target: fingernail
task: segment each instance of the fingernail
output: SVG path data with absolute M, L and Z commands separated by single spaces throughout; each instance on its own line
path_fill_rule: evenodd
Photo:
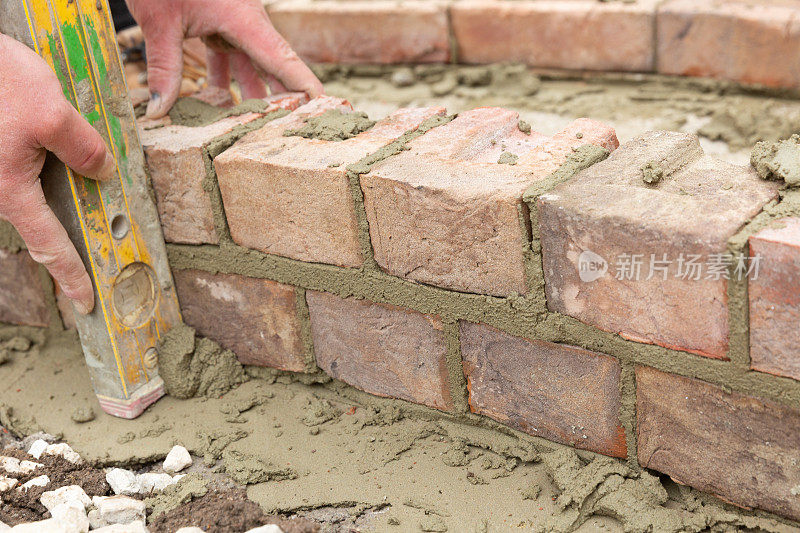
M 161 106 L 162 102 L 160 94 L 156 92 L 152 92 L 150 97 L 145 114 L 146 118 L 161 118 Z
M 116 162 L 114 158 L 111 153 L 107 151 L 104 162 L 103 166 L 98 175 L 98 179 L 105 180 L 111 179 L 115 175 L 116 171 Z
M 91 310 L 84 302 L 77 300 L 73 300 L 73 304 L 76 311 L 81 314 L 83 315 L 87 315 L 89 314 Z

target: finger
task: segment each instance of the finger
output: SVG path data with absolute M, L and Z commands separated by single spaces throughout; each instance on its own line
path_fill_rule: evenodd
M 46 118 L 34 124 L 34 136 L 37 143 L 42 147 L 52 152 L 64 163 L 81 175 L 102 180 L 110 179 L 116 173 L 116 163 L 113 156 L 108 150 L 104 140 L 100 135 L 80 114 L 76 109 L 64 101 Z
M 264 82 L 258 74 L 250 60 L 246 55 L 240 52 L 230 53 L 230 63 L 233 76 L 239 84 L 243 100 L 252 99 L 264 99 L 267 95 L 267 90 Z
M 256 20 L 243 20 L 239 18 L 235 18 L 227 25 L 225 37 L 250 57 L 257 68 L 263 70 L 265 74 L 273 74 L 285 87 L 295 91 L 307 92 L 312 98 L 323 94 L 323 88 L 322 84 L 273 27 L 264 14 Z
M 43 264 L 61 287 L 65 295 L 73 301 L 75 308 L 79 313 L 87 314 L 94 308 L 94 293 L 90 278 L 78 253 L 69 238 L 66 231 L 46 203 L 39 180 L 37 180 L 26 190 L 21 192 L 17 197 L 18 206 L 10 220 L 26 244 L 30 256 L 37 262 Z
M 145 35 L 146 43 L 148 86 L 152 97 L 147 105 L 146 118 L 160 118 L 167 114 L 179 96 L 182 78 L 183 64 L 183 51 L 182 47 L 183 37 L 181 29 L 177 24 L 159 28 L 160 31 L 152 31 Z
M 271 75 L 267 75 L 266 78 L 267 83 L 270 90 L 270 94 L 273 95 L 288 92 L 286 88 L 278 79 Z
M 207 79 L 209 86 L 218 87 L 229 91 L 231 81 L 228 54 L 207 47 L 207 67 L 208 77 Z

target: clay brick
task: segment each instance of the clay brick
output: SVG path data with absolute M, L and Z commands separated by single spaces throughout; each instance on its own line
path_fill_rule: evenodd
M 376 165 L 361 178 L 375 259 L 383 270 L 395 276 L 455 290 L 501 296 L 526 292 L 523 252 L 528 243 L 527 231 L 520 215 L 524 208 L 521 199 L 525 189 L 559 167 L 577 145 L 598 144 L 613 150 L 618 144 L 612 128 L 587 119 L 580 119 L 552 138 L 533 132 L 528 136 L 518 129 L 519 116 L 516 112 L 498 108 L 480 108 L 462 113 L 455 120 L 429 131 L 409 144 L 410 149 Z M 497 164 L 503 150 L 519 157 L 516 165 Z
M 159 128 L 151 121 L 140 122 L 140 135 L 157 202 L 157 206 L 166 241 L 187 244 L 216 244 L 220 241 L 215 231 L 212 206 L 208 193 L 203 187 L 206 176 L 206 165 L 203 153 L 205 147 L 216 139 L 220 138 L 238 126 L 259 118 L 261 114 L 249 113 L 244 115 L 227 118 L 206 126 L 194 127 L 170 125 L 168 120 L 159 122 Z M 273 104 L 267 111 L 282 109 L 295 109 L 301 102 L 301 97 L 294 95 L 286 97 L 282 95 L 274 98 Z M 208 91 L 198 95 L 213 102 L 225 102 L 218 92 Z
M 623 457 L 627 455 L 625 433 L 619 419 L 620 401 L 620 365 L 615 358 L 575 347 L 515 337 L 489 326 L 461 321 L 460 326 L 463 365 L 469 391 L 469 403 L 473 412 L 485 415 L 532 435 L 612 456 Z
M 359 267 L 363 261 L 358 239 L 357 222 L 346 167 L 396 139 L 408 130 L 416 129 L 425 119 L 444 112 L 441 108 L 401 109 L 355 137 L 338 142 L 283 135 L 284 131 L 302 126 L 304 119 L 321 114 L 330 108 L 349 112 L 352 108 L 344 99 L 321 97 L 245 136 L 226 152 L 214 159 L 226 215 L 233 240 L 240 245 L 268 253 L 305 261 L 331 264 L 346 267 Z
M 752 168 L 732 165 L 704 155 L 695 135 L 670 132 L 649 132 L 622 146 L 606 160 L 591 167 L 537 199 L 548 308 L 639 342 L 652 343 L 715 358 L 726 358 L 728 343 L 727 281 L 723 275 L 717 276 L 708 265 L 725 263 L 717 254 L 724 254 L 728 238 L 776 195 L 776 184 L 761 181 Z M 643 168 L 650 163 L 665 176 L 655 185 L 645 184 Z M 596 276 L 586 269 L 590 260 L 597 262 Z M 634 264 L 640 263 L 638 276 Z
M 636 371 L 637 389 L 637 431 L 638 457 L 641 465 L 667 474 L 676 481 L 716 495 L 737 505 L 767 510 L 796 520 L 800 518 L 800 498 L 794 495 L 800 483 L 800 470 L 797 466 L 800 456 L 800 412 L 776 403 L 736 393 L 726 393 L 721 388 L 698 380 L 661 372 L 647 367 L 638 367 Z
M 0 248 L 0 323 L 45 327 L 49 325 L 50 317 L 47 295 L 40 276 L 39 266 L 25 250 L 13 251 Z
M 635 3 L 612 2 L 602 3 L 592 0 L 541 0 L 537 1 L 481 0 L 465 0 L 452 3 L 451 14 L 453 31 L 458 47 L 459 61 L 467 63 L 519 62 L 536 67 L 608 71 L 652 71 L 654 67 L 654 36 L 656 0 L 641 0 Z
M 235 352 L 242 363 L 300 372 L 306 370 L 305 352 L 301 335 L 301 325 L 297 309 L 295 288 L 268 280 L 251 278 L 237 275 L 215 274 L 197 270 L 174 270 L 174 276 L 178 297 L 185 322 L 196 329 L 198 334 L 212 339 L 222 346 Z
M 401 399 L 444 410 L 452 409 L 445 358 L 447 345 L 441 320 L 437 316 L 426 315 L 403 308 L 349 298 L 345 299 L 326 293 L 308 291 L 307 295 L 315 353 L 318 366 L 333 377 L 372 394 Z
M 750 348 L 751 364 L 753 369 L 800 380 L 800 217 L 782 219 L 779 226 L 761 231 L 749 239 L 750 256 L 761 256 L 758 276 L 751 277 L 748 288 L 750 307 Z
M 670 74 L 709 77 L 776 87 L 800 87 L 800 2 L 793 0 L 668 0 L 659 9 L 657 21 L 658 55 L 658 68 L 660 72 Z
M 403 63 L 440 63 L 449 61 L 450 53 L 446 8 L 443 2 L 415 1 L 358 0 L 343 2 L 337 0 L 302 0 L 298 1 L 273 2 L 267 9 L 271 20 L 276 28 L 287 40 L 305 61 L 321 63 L 363 63 L 380 64 Z

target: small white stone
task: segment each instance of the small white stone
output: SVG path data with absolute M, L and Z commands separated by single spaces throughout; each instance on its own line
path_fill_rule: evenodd
M 182 446 L 176 445 L 171 450 L 166 457 L 163 464 L 164 470 L 169 473 L 175 473 L 180 471 L 192 464 L 192 459 L 187 449 Z
M 13 488 L 17 485 L 18 481 L 17 479 L 3 476 L 0 476 L 0 493 L 5 492 Z M 0 532 L 2 529 L 0 527 Z
M 0 468 L 1 468 L 10 474 L 17 474 L 21 473 L 20 466 L 20 460 L 12 457 L 0 456 Z
M 50 478 L 46 475 L 42 475 L 31 479 L 16 489 L 25 492 L 30 488 L 35 486 L 40 487 L 46 487 L 50 482 Z
M 176 533 L 206 533 L 201 528 L 197 527 L 183 527 L 176 531 Z
M 80 486 L 74 485 L 59 488 L 53 491 L 44 492 L 40 498 L 40 503 L 50 511 L 56 506 L 62 504 L 68 504 L 73 503 L 82 507 L 84 510 L 92 505 L 92 501 Z
M 56 519 L 52 518 L 46 520 L 22 524 L 16 525 L 8 533 L 73 533 L 70 529 L 68 525 L 63 523 Z
M 30 461 L 26 460 L 20 461 L 20 472 L 23 474 L 27 474 L 31 473 L 37 469 L 44 466 L 43 464 Z
M 69 531 L 76 533 L 85 533 L 89 531 L 90 523 L 85 508 L 81 503 L 74 501 L 58 504 L 50 510 L 52 518 L 68 526 Z
M 140 487 L 140 494 L 145 495 L 161 491 L 165 488 L 177 482 L 173 477 L 165 473 L 146 473 L 137 475 L 137 479 Z
M 270 524 L 268 525 L 264 525 L 247 531 L 246 533 L 283 533 L 283 530 L 278 526 L 274 524 Z
M 187 475 L 185 474 L 180 474 L 173 476 L 173 483 L 177 483 Z
M 90 525 L 90 529 L 94 530 L 108 525 L 102 518 L 99 511 L 97 509 L 93 509 L 88 512 L 87 516 L 89 520 Z M 94 502 L 94 496 L 93 499 Z
M 127 524 L 113 524 L 93 530 L 93 533 L 148 533 L 148 529 L 145 527 L 144 522 L 138 521 Z
M 46 441 L 40 439 L 33 442 L 33 443 L 28 451 L 29 455 L 30 455 L 37 459 L 40 459 L 41 455 L 45 453 L 46 450 L 49 445 Z
M 47 446 L 45 453 L 49 455 L 57 455 L 74 464 L 80 464 L 82 461 L 81 457 L 66 443 L 59 443 L 57 444 L 51 444 Z
M 10 530 L 11 528 L 11 526 L 9 526 L 6 524 L 2 522 L 0 522 L 0 533 L 2 533 Z
M 118 468 L 113 468 L 106 473 L 106 479 L 114 493 L 131 496 L 139 493 L 140 489 L 139 483 L 135 474 L 130 471 Z
M 126 524 L 135 521 L 145 521 L 145 505 L 144 501 L 134 499 L 127 496 L 119 495 L 94 500 L 96 508 L 100 513 L 102 519 L 108 524 Z

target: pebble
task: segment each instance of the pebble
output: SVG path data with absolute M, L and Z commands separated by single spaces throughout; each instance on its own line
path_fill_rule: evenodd
M 179 472 L 192 464 L 192 459 L 187 449 L 183 446 L 175 445 L 170 451 L 164 460 L 163 467 L 166 472 L 173 473 Z
M 32 444 L 28 452 L 32 456 L 37 459 L 40 459 L 43 454 L 52 455 L 57 455 L 61 456 L 66 460 L 74 464 L 80 464 L 82 461 L 81 457 L 66 443 L 50 444 L 40 438 Z
M 137 475 L 137 479 L 139 486 L 139 493 L 143 495 L 148 495 L 154 492 L 159 492 L 178 481 L 168 474 L 164 473 L 145 473 Z
M 28 453 L 35 458 L 39 459 L 46 450 L 49 445 L 46 441 L 40 439 L 33 442 L 33 443 L 29 449 Z
M 17 485 L 18 481 L 17 479 L 3 476 L 0 476 L 0 493 L 10 490 Z M 2 531 L 2 527 L 0 527 L 0 531 Z
M 68 526 L 56 519 L 50 518 L 51 519 L 17 525 L 10 529 L 8 533 L 75 533 Z
M 80 486 L 74 485 L 59 488 L 53 491 L 44 492 L 41 496 L 39 501 L 44 506 L 52 513 L 52 509 L 57 506 L 63 504 L 74 504 L 81 507 L 84 511 L 92 505 L 92 501 Z
M 85 533 L 89 531 L 90 524 L 87 515 L 85 507 L 81 503 L 72 501 L 74 502 L 62 503 L 57 505 L 51 509 L 49 509 L 53 519 L 58 521 L 61 525 L 65 525 L 69 531 L 76 533 Z
M 145 521 L 145 505 L 144 501 L 134 499 L 127 496 L 119 495 L 108 497 L 97 497 L 93 498 L 93 502 L 97 511 L 100 513 L 100 518 L 106 525 L 117 524 L 127 524 L 136 521 Z
M 391 76 L 391 82 L 394 86 L 399 87 L 407 87 L 412 85 L 417 82 L 414 72 L 409 68 L 400 68 L 395 70 Z
M 206 533 L 201 528 L 197 527 L 183 527 L 176 531 L 176 533 Z
M 92 530 L 95 533 L 148 533 L 148 530 L 142 521 L 137 521 L 127 524 L 114 524 L 102 527 Z
M 50 482 L 50 478 L 46 475 L 42 475 L 31 479 L 16 489 L 26 492 L 30 488 L 35 486 L 40 487 L 46 487 Z
M 114 493 L 118 495 L 120 494 L 130 496 L 140 493 L 140 486 L 136 475 L 130 471 L 118 468 L 113 468 L 106 473 L 106 479 Z
M 0 522 L 0 533 L 6 532 L 7 531 L 11 529 L 11 526 L 9 526 L 6 524 L 2 522 Z
M 278 526 L 274 524 L 270 524 L 268 525 L 264 525 L 247 531 L 246 533 L 283 533 L 283 530 Z
M 34 471 L 35 469 L 44 466 L 41 464 L 26 460 L 22 461 L 12 457 L 8 457 L 0 456 L 0 467 L 10 474 L 28 474 Z

